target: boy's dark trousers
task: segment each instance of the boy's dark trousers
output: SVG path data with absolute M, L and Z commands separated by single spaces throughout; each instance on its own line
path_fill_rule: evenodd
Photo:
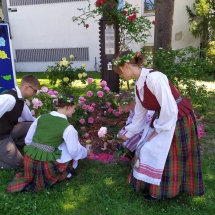
M 23 157 L 18 148 L 23 148 L 23 147 L 25 144 L 25 137 L 28 131 L 30 126 L 31 126 L 32 122 L 19 122 L 19 123 L 15 125 L 9 136 L 1 140 L 0 141 L 0 169 L 16 169 L 22 167 L 23 167 Z

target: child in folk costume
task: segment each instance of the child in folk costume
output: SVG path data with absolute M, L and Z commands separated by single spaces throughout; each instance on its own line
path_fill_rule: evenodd
M 172 84 L 163 73 L 149 69 L 141 68 L 144 59 L 140 53 L 122 52 L 117 58 L 113 60 L 114 70 L 127 81 L 134 77 L 137 81 L 136 83 L 135 96 L 136 103 L 135 108 L 135 114 L 132 120 L 132 123 L 126 126 L 127 134 L 118 136 L 123 140 L 127 140 L 137 133 L 138 129 L 142 124 L 148 110 L 155 110 L 154 120 L 149 129 L 144 130 L 143 138 L 139 143 L 135 152 L 135 156 L 133 164 L 132 173 L 128 181 L 131 183 L 136 191 L 142 186 L 144 199 L 148 201 L 155 201 L 166 198 L 171 198 L 181 193 L 187 192 L 192 195 L 200 196 L 204 194 L 203 174 L 201 169 L 200 154 L 196 123 L 195 117 L 189 100 L 181 97 L 179 92 Z
M 25 145 L 24 140 L 30 126 L 35 119 L 32 115 L 28 107 L 24 102 L 24 98 L 30 98 L 37 93 L 37 90 L 40 85 L 39 81 L 35 76 L 31 75 L 24 75 L 19 86 L 7 91 L 0 95 L 0 169 L 14 169 L 19 168 L 23 166 L 23 156 L 17 148 L 17 146 L 22 147 Z
M 23 149 L 25 153 L 24 158 L 24 171 L 18 172 L 10 183 L 9 181 L 8 192 L 12 192 L 31 191 L 29 192 L 41 191 L 51 186 L 68 178 L 72 178 L 74 176 L 72 170 L 77 167 L 77 160 L 85 158 L 92 150 L 88 150 L 79 143 L 78 134 L 74 127 L 67 121 L 67 117 L 71 117 L 75 110 L 76 106 L 74 103 L 74 98 L 68 94 L 63 96 L 59 96 L 56 104 L 57 108 L 57 111 L 52 111 L 51 113 L 40 116 L 31 126 L 25 140 L 27 146 Z
M 147 114 L 143 125 L 140 126 L 140 131 L 135 134 L 130 138 L 123 142 L 123 145 L 133 153 L 136 150 L 138 142 L 140 141 L 144 130 L 145 129 L 150 125 L 154 112 L 149 110 Z M 126 121 L 126 125 L 119 131 L 119 135 L 122 135 L 127 133 L 126 127 L 130 124 L 132 123 L 132 119 L 133 119 L 135 113 L 134 111 L 135 105 L 135 101 L 131 101 L 129 104 L 118 107 L 121 112 L 129 112 L 129 115 Z

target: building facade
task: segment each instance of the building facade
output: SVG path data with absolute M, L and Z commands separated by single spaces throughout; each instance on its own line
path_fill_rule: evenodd
M 89 28 L 87 29 L 72 22 L 72 17 L 80 15 L 78 8 L 85 8 L 89 3 L 85 0 L 2 0 L 2 4 L 3 12 L 2 16 L 7 24 L 9 22 L 16 71 L 29 72 L 45 71 L 48 66 L 52 65 L 63 57 L 69 57 L 70 53 L 77 57 L 74 63 L 74 67 L 80 67 L 84 62 L 87 66 L 86 71 L 94 71 L 95 67 L 95 61 L 99 62 L 99 31 L 97 22 L 93 19 L 88 20 Z M 174 22 L 173 26 L 172 47 L 175 49 L 190 46 L 199 47 L 199 40 L 194 38 L 190 33 L 189 30 L 188 16 L 186 12 L 186 5 L 192 7 L 194 0 L 187 1 L 185 0 L 175 0 Z M 138 14 L 147 16 L 149 20 L 153 21 L 155 19 L 153 7 L 152 9 L 147 0 L 126 0 L 134 6 L 141 12 Z M 151 35 L 145 45 L 152 49 L 154 40 L 154 26 L 152 26 Z M 144 44 L 131 44 L 131 48 L 136 51 Z M 96 0 L 91 0 L 93 6 L 95 1 Z M 1 16 L 1 7 L 0 9 L 0 18 Z M 153 4 L 153 0 L 149 1 Z

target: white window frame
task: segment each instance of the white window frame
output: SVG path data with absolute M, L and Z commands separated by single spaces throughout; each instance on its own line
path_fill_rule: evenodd
M 154 16 L 155 15 L 155 11 L 149 12 L 148 12 L 144 10 L 145 6 L 144 7 L 145 3 L 146 0 L 142 0 L 142 6 L 143 10 L 142 8 L 143 14 L 145 16 Z M 156 0 L 154 0 L 154 1 L 155 1 Z

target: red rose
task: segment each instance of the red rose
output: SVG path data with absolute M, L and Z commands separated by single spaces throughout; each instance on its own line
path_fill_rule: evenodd
M 89 24 L 87 24 L 85 25 L 86 29 L 89 28 Z
M 154 19 L 152 22 L 153 25 L 156 25 L 156 21 Z
M 127 11 L 125 10 L 124 9 L 121 13 L 125 15 L 127 14 Z

